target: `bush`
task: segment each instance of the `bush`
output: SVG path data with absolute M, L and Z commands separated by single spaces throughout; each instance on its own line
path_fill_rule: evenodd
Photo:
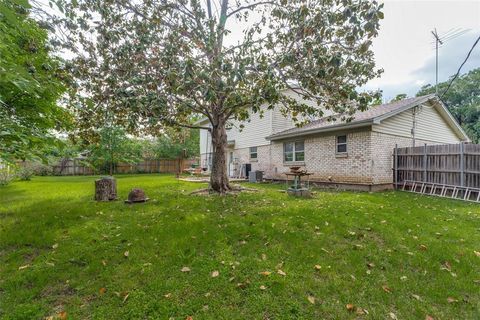
M 18 179 L 24 181 L 30 181 L 34 173 L 33 169 L 29 167 L 21 167 L 17 174 Z
M 8 168 L 0 168 L 0 186 L 5 186 L 9 184 L 14 178 L 14 173 Z

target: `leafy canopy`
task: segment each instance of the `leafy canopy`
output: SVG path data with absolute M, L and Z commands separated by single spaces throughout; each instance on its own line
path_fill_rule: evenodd
M 63 130 L 68 126 L 69 115 L 65 109 L 59 107 L 57 102 L 65 91 L 66 72 L 61 68 L 60 60 L 52 56 L 47 41 L 47 31 L 41 28 L 38 23 L 29 16 L 30 8 L 28 1 L 1 0 L 0 5 L 0 159 L 6 161 L 29 158 L 33 156 L 42 156 L 42 147 L 49 144 L 55 143 L 56 139 L 52 134 L 52 129 Z
M 373 98 L 370 93 L 358 93 L 355 89 L 381 73 L 375 67 L 371 45 L 379 27 L 379 19 L 383 18 L 382 6 L 375 1 L 351 0 L 279 0 L 275 1 L 191 0 L 154 0 L 132 1 L 78 0 L 64 3 L 62 7 L 65 11 L 64 23 L 69 29 L 71 42 L 62 42 L 76 54 L 78 90 L 72 105 L 76 113 L 81 133 L 88 136 L 95 126 L 104 122 L 107 114 L 114 115 L 115 123 L 133 132 L 138 130 L 156 132 L 163 126 L 191 126 L 191 114 L 207 116 L 213 126 L 223 126 L 229 118 L 246 119 L 250 111 L 257 112 L 262 104 L 272 108 L 277 105 L 295 118 L 299 115 L 322 115 L 322 110 L 282 94 L 288 88 L 301 97 L 325 108 L 347 114 L 366 107 Z

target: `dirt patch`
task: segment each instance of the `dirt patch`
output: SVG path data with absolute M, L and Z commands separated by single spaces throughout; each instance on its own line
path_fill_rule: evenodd
M 237 195 L 243 192 L 258 192 L 259 190 L 257 189 L 244 187 L 239 185 L 233 185 L 231 190 L 227 192 L 226 191 L 226 195 Z M 191 192 L 190 195 L 198 195 L 202 196 L 217 195 L 219 194 L 209 188 L 206 188 L 197 190 Z

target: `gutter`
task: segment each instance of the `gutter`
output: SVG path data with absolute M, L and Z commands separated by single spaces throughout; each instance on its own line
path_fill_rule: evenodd
M 343 129 L 350 129 L 364 127 L 372 125 L 374 123 L 373 119 L 368 119 L 360 121 L 341 124 L 330 126 L 318 128 L 314 128 L 297 132 L 288 133 L 276 135 L 267 136 L 266 139 L 272 141 L 301 136 L 314 134 L 319 133 L 335 131 Z

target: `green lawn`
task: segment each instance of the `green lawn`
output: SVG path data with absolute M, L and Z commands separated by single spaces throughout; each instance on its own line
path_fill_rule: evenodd
M 50 316 L 72 319 L 184 319 L 191 315 L 194 319 L 412 319 L 474 319 L 480 319 L 480 258 L 474 251 L 480 251 L 480 205 L 400 192 L 368 193 L 338 192 L 319 192 L 310 200 L 294 199 L 279 191 L 284 185 L 258 185 L 259 192 L 223 197 L 192 196 L 187 193 L 204 185 L 180 182 L 169 176 L 155 175 L 118 176 L 119 195 L 124 200 L 132 187 L 143 187 L 152 200 L 146 204 L 126 205 L 121 201 L 96 204 L 92 199 L 94 177 L 35 177 L 31 182 L 16 182 L 0 189 L 0 319 L 40 319 Z M 353 309 L 349 311 L 346 304 L 353 304 Z M 187 266 L 190 272 L 181 272 Z

